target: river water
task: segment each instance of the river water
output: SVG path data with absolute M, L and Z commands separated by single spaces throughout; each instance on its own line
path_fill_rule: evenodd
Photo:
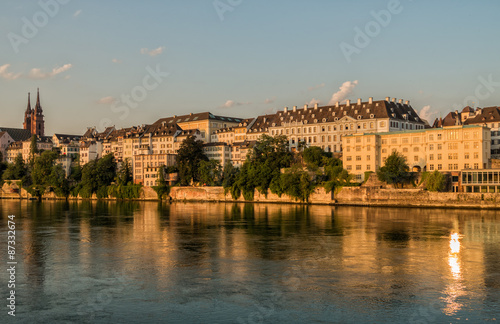
M 0 323 L 432 323 L 479 322 L 500 320 L 500 213 L 496 211 L 344 207 L 259 204 L 125 202 L 35 202 L 2 200 L 0 204 L 1 219 L 0 230 L 0 291 L 4 305 L 0 309 Z M 10 296 L 8 267 L 7 236 L 8 215 L 15 215 L 15 268 L 15 318 L 8 315 L 7 300 Z

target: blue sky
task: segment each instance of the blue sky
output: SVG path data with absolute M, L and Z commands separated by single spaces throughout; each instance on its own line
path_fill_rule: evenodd
M 433 119 L 468 103 L 481 107 L 500 105 L 500 44 L 498 36 L 500 1 L 379 1 L 211 0 L 145 1 L 43 0 L 39 1 L 5 0 L 0 3 L 0 105 L 2 113 L 0 126 L 21 127 L 28 92 L 34 94 L 39 86 L 46 119 L 46 133 L 82 133 L 87 126 L 115 125 L 121 127 L 151 123 L 162 117 L 205 111 L 236 117 L 250 117 L 290 106 L 319 102 L 326 105 L 333 98 L 337 100 L 395 97 L 410 100 L 413 107 Z

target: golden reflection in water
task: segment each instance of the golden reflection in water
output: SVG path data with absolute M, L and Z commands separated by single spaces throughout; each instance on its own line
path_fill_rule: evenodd
M 453 280 L 447 287 L 445 291 L 446 298 L 444 299 L 447 304 L 444 311 L 447 315 L 453 315 L 463 307 L 463 304 L 457 301 L 457 299 L 465 294 L 464 289 L 465 288 L 462 282 L 462 276 L 460 262 L 460 235 L 457 233 L 452 233 L 450 236 L 450 243 L 449 241 L 450 250 L 448 258 L 448 262 L 452 276 L 453 276 Z

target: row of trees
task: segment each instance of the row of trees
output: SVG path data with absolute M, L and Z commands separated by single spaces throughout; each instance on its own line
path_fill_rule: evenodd
M 325 153 L 320 147 L 310 147 L 296 154 L 289 151 L 287 137 L 283 135 L 272 137 L 264 134 L 256 143 L 241 168 L 235 168 L 231 163 L 227 163 L 223 169 L 217 160 L 209 160 L 203 152 L 203 141 L 196 141 L 193 136 L 182 143 L 177 156 L 177 165 L 179 173 L 179 185 L 189 185 L 197 183 L 209 186 L 222 186 L 231 193 L 234 198 L 238 198 L 242 194 L 246 200 L 253 200 L 255 189 L 266 196 L 269 188 L 274 193 L 280 195 L 285 194 L 298 200 L 306 201 L 316 186 L 324 186 L 329 191 L 338 186 L 351 185 L 351 176 L 343 169 L 341 160 L 333 157 L 330 153 Z

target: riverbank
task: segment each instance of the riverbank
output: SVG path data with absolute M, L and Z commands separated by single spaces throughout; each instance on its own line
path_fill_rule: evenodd
M 375 187 L 344 187 L 328 193 L 321 187 L 314 190 L 307 203 L 289 197 L 285 195 L 279 196 L 268 191 L 267 195 L 262 194 L 256 190 L 252 201 L 247 201 L 241 196 L 235 199 L 221 187 L 172 187 L 167 199 L 171 201 L 202 202 L 238 202 L 271 203 L 305 204 L 320 205 L 386 207 L 431 208 L 483 209 L 500 209 L 500 195 L 492 193 L 465 193 L 431 192 L 421 189 L 386 189 Z M 21 188 L 16 192 L 4 184 L 0 193 L 0 199 L 33 199 L 25 189 Z M 151 187 L 143 187 L 139 198 L 133 200 L 146 201 L 158 201 L 156 192 Z M 66 198 L 56 196 L 54 192 L 43 194 L 42 200 L 66 200 Z M 86 200 L 79 197 L 69 197 L 68 200 Z M 112 197 L 103 200 L 120 200 Z M 98 200 L 94 194 L 91 200 Z

